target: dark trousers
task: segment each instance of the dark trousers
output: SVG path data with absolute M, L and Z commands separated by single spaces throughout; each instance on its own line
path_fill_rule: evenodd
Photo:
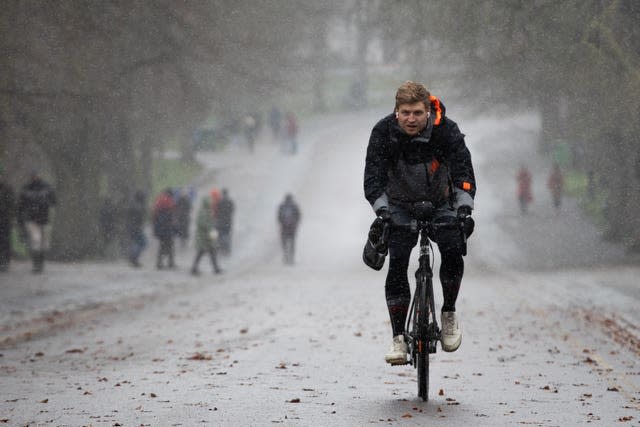
M 281 234 L 281 242 L 283 250 L 283 260 L 285 264 L 294 264 L 295 240 L 295 233 L 283 232 Z
M 174 257 L 174 241 L 173 237 L 163 237 L 159 239 L 159 247 L 157 257 L 157 268 L 163 268 L 163 260 L 165 257 L 168 258 L 168 268 L 175 268 Z
M 192 268 L 193 273 L 198 273 L 198 267 L 200 260 L 204 254 L 208 254 L 210 258 L 213 270 L 215 273 L 219 273 L 221 270 L 217 262 L 217 249 L 211 246 L 205 249 L 198 249 Z
M 418 235 L 405 228 L 392 227 L 389 244 L 389 268 L 385 285 L 385 293 L 394 337 L 404 332 L 406 319 L 411 300 L 411 293 L 408 278 L 408 271 L 411 253 L 418 241 Z M 459 231 L 455 229 L 441 228 L 436 231 L 434 235 L 429 237 L 437 244 L 441 257 L 441 263 L 439 275 L 443 293 L 443 311 L 455 311 L 455 304 L 457 299 L 464 270 L 463 254 L 465 250 L 465 244 Z M 434 222 L 444 222 L 451 218 L 455 218 L 455 214 L 446 210 L 437 210 Z M 411 218 L 399 210 L 392 210 L 392 218 L 395 213 L 399 219 L 394 221 L 399 224 L 406 224 Z

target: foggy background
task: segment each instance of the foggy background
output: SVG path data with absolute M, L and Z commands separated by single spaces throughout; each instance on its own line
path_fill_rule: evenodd
M 98 257 L 100 249 L 96 236 L 100 203 L 107 194 L 119 201 L 128 200 L 137 188 L 152 196 L 176 170 L 187 171 L 185 183 L 196 174 L 194 134 L 198 129 L 213 129 L 222 141 L 245 112 L 265 114 L 275 104 L 304 118 L 317 113 L 351 112 L 373 108 L 391 112 L 396 86 L 408 79 L 422 82 L 448 105 L 457 105 L 479 115 L 488 114 L 497 119 L 507 111 L 527 111 L 539 118 L 538 152 L 562 164 L 568 190 L 601 228 L 604 236 L 633 250 L 640 249 L 640 158 L 638 139 L 640 123 L 640 4 L 635 1 L 445 1 L 222 1 L 194 2 L 154 1 L 66 1 L 48 2 L 7 0 L 0 7 L 0 159 L 8 182 L 18 191 L 34 168 L 42 172 L 59 194 L 53 224 L 52 259 L 75 260 Z

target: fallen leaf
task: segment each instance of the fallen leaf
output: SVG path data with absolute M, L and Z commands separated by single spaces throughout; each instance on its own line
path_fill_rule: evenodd
M 48 403 L 48 399 L 43 399 L 45 400 L 40 401 L 40 403 Z
M 240 328 L 240 333 L 242 334 L 246 334 L 248 332 L 248 328 L 242 328 L 241 330 Z
M 190 360 L 212 360 L 212 356 L 204 353 L 198 352 L 195 353 L 187 359 Z
M 290 400 L 289 403 L 300 403 L 300 399 L 298 398 L 294 398 Z
M 619 392 L 619 389 L 618 388 L 614 386 L 615 387 L 611 387 L 607 388 L 607 391 L 618 392 Z
M 440 389 L 438 393 L 439 396 L 444 396 L 444 390 L 442 389 Z
M 83 353 L 84 351 L 84 350 L 77 348 L 73 349 L 70 349 L 65 352 L 70 354 L 73 353 Z
M 401 416 L 403 418 L 411 418 L 413 417 L 410 413 L 406 413 Z

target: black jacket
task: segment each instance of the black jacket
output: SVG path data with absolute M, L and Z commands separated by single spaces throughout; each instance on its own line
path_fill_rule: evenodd
M 49 222 L 49 208 L 57 203 L 54 191 L 47 183 L 40 179 L 37 179 L 24 186 L 20 194 L 18 209 L 18 223 L 23 224 L 26 222 L 34 222 L 43 225 Z
M 227 232 L 232 229 L 233 221 L 233 215 L 235 208 L 234 202 L 228 197 L 224 197 L 219 201 L 217 206 L 216 221 L 216 228 L 220 231 Z
M 446 175 L 450 176 L 450 183 L 454 187 L 444 191 L 453 190 L 454 194 L 467 193 L 471 198 L 471 203 L 476 191 L 475 178 L 470 153 L 465 144 L 464 137 L 456 123 L 445 116 L 445 108 L 436 98 L 432 98 L 430 125 L 417 136 L 411 137 L 400 128 L 394 114 L 390 114 L 379 121 L 373 128 L 367 149 L 364 177 L 364 190 L 366 199 L 376 210 L 383 203 L 381 199 L 386 199 L 390 202 L 410 202 L 422 200 L 430 200 L 438 203 L 444 200 L 432 200 L 436 178 L 442 178 Z M 440 194 L 445 199 L 448 194 Z

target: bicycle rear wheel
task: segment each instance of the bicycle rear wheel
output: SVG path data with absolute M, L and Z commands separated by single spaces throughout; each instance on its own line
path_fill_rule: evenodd
M 418 382 L 418 396 L 424 401 L 428 401 L 429 371 L 429 341 L 428 334 L 429 308 L 425 294 L 426 286 L 422 284 L 418 286 L 420 294 L 417 297 L 417 303 L 415 306 L 415 323 L 417 334 L 416 359 L 416 363 Z

